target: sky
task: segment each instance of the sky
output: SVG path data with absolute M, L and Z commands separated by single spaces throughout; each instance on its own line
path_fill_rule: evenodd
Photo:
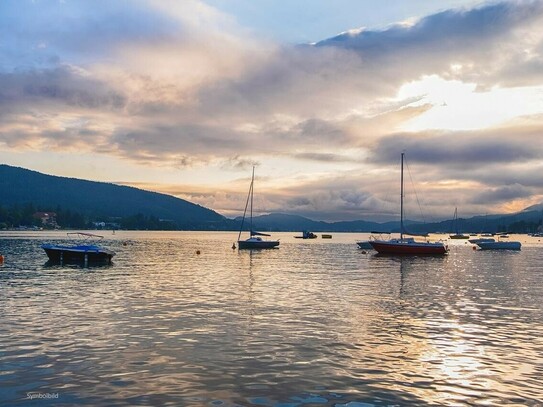
M 3 0 L 0 9 L 0 162 L 50 174 L 128 185 L 173 195 L 206 206 L 230 218 L 243 212 L 253 164 L 256 168 L 255 213 L 283 212 L 328 221 L 361 219 L 383 221 L 399 218 L 399 153 L 406 154 L 406 210 L 408 218 L 427 221 L 451 218 L 456 206 L 460 217 L 517 211 L 543 200 L 543 0 L 506 1 L 348 0 L 260 0 L 109 1 Z

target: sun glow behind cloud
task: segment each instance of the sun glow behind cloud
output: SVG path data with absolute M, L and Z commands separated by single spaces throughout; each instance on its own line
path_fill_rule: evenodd
M 430 129 L 463 130 L 470 130 L 483 129 L 505 123 L 522 116 L 536 115 L 543 113 L 543 86 L 534 86 L 515 88 L 501 88 L 497 87 L 487 90 L 478 91 L 476 83 L 466 83 L 456 80 L 446 80 L 436 75 L 432 75 L 406 84 L 401 87 L 398 94 L 398 100 L 405 100 L 411 98 L 420 99 L 413 106 L 428 104 L 432 105 L 431 109 L 405 123 L 402 128 L 407 131 L 420 131 Z

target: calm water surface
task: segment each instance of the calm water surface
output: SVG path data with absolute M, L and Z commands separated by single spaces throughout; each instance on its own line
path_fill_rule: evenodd
M 360 234 L 334 234 L 333 240 L 296 240 L 291 233 L 275 234 L 282 242 L 279 249 L 256 252 L 231 250 L 236 233 L 179 232 L 107 232 L 104 245 L 118 252 L 112 267 L 47 266 L 41 243 L 64 239 L 65 232 L 1 232 L 0 251 L 7 259 L 0 269 L 0 405 L 78 405 L 269 406 L 286 407 L 327 405 L 341 407 L 396 405 L 536 405 L 543 402 L 543 242 L 522 236 L 522 252 L 479 252 L 462 242 L 454 242 L 449 255 L 442 258 L 407 258 L 381 257 L 359 250 L 354 243 Z M 52 394 L 56 399 L 28 399 L 29 393 Z

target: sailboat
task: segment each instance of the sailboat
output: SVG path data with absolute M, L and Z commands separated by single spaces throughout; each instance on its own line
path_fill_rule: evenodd
M 452 239 L 469 239 L 469 235 L 459 234 L 458 223 L 459 223 L 457 209 L 455 206 L 454 216 L 453 217 L 453 222 L 455 226 L 455 234 L 453 235 L 449 235 L 449 238 Z
M 252 177 L 244 212 L 239 234 L 238 235 L 238 249 L 268 249 L 273 248 L 279 245 L 279 240 L 263 240 L 260 236 L 269 236 L 271 235 L 259 232 L 253 230 L 253 203 L 254 181 L 254 176 L 255 168 L 253 165 Z M 249 228 L 250 234 L 249 238 L 245 240 L 241 240 L 241 236 L 249 204 L 250 204 Z
M 448 248 L 441 242 L 416 242 L 413 237 L 404 238 L 405 231 L 403 223 L 404 207 L 403 201 L 404 199 L 404 154 L 402 151 L 401 156 L 401 193 L 400 216 L 400 239 L 380 240 L 370 240 L 371 246 L 380 254 L 403 255 L 443 255 L 448 252 Z

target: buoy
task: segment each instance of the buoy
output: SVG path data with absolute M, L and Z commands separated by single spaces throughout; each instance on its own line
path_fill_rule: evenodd
M 201 253 L 200 250 L 197 250 L 196 253 L 198 255 Z
M 0 254 L 0 263 L 1 265 L 4 261 L 4 256 Z

